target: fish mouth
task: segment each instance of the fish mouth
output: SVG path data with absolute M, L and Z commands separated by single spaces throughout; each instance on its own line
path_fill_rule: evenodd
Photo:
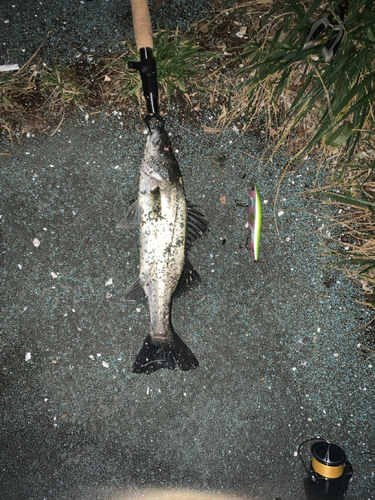
M 161 153 L 170 149 L 170 140 L 168 135 L 166 131 L 162 130 L 160 127 L 156 127 L 148 138 L 148 146 L 152 148 L 157 150 L 160 154 Z
M 148 139 L 150 143 L 151 143 L 155 146 L 159 145 L 162 136 L 162 132 L 160 128 L 161 127 L 156 127 L 152 132 Z

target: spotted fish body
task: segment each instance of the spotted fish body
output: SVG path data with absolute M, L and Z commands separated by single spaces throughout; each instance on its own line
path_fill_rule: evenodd
M 258 189 L 255 184 L 251 189 L 249 194 L 248 205 L 248 221 L 246 225 L 249 230 L 249 246 L 251 251 L 252 257 L 254 261 L 258 261 L 259 255 L 259 247 L 261 231 L 262 215 L 262 211 L 261 202 Z
M 134 364 L 133 371 L 137 373 L 150 373 L 160 368 L 174 368 L 177 364 L 183 371 L 198 367 L 198 361 L 190 350 L 174 331 L 171 320 L 171 310 L 173 298 L 179 295 L 195 282 L 199 281 L 199 276 L 185 256 L 194 239 L 202 235 L 207 228 L 207 222 L 194 206 L 186 201 L 181 171 L 172 150 L 168 134 L 156 128 L 148 138 L 143 162 L 141 166 L 139 186 L 139 197 L 136 203 L 132 206 L 128 216 L 117 227 L 125 227 L 136 224 L 140 224 L 140 271 L 139 280 L 125 291 L 125 298 L 129 300 L 148 300 L 150 312 L 150 330 Z

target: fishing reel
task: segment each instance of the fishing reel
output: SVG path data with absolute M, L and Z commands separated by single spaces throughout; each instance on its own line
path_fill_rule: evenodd
M 337 445 L 328 442 L 319 438 L 314 438 L 304 441 L 299 447 L 298 452 L 306 471 L 308 475 L 304 480 L 304 487 L 308 500 L 343 500 L 346 495 L 349 483 L 353 474 L 353 470 L 351 464 L 346 458 L 345 452 Z M 300 452 L 301 446 L 309 441 L 316 441 L 311 447 L 311 453 L 312 457 L 309 470 L 306 467 Z

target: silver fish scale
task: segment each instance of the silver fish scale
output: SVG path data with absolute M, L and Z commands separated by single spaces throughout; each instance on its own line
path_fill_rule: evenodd
M 157 192 L 154 196 L 147 194 L 142 194 L 144 186 L 148 183 L 148 178 L 141 172 L 140 187 L 140 204 L 142 211 L 141 234 L 140 267 L 140 281 L 149 300 L 151 322 L 150 335 L 155 342 L 170 342 L 172 338 L 172 331 L 170 323 L 170 314 L 173 293 L 179 280 L 184 265 L 187 209 L 187 205 L 184 193 L 182 178 L 179 183 L 170 184 L 166 183 L 165 187 L 155 189 L 154 184 L 152 188 Z

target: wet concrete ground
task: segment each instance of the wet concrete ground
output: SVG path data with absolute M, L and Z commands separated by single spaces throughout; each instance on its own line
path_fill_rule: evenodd
M 194 245 L 190 257 L 203 279 L 199 287 L 173 304 L 173 322 L 176 330 L 198 358 L 201 367 L 191 372 L 161 370 L 149 376 L 132 374 L 132 365 L 149 327 L 148 307 L 123 301 L 124 291 L 137 278 L 139 257 L 138 232 L 114 229 L 137 192 L 138 171 L 146 139 L 138 116 L 114 114 L 67 119 L 54 136 L 24 138 L 12 147 L 3 141 L 1 152 L 11 153 L 1 157 L 2 219 L 4 263 L 3 284 L 4 325 L 1 341 L 1 490 L 3 499 L 66 499 L 107 498 L 108 488 L 133 490 L 141 486 L 175 486 L 256 496 L 261 499 L 302 500 L 304 470 L 295 450 L 304 439 L 319 435 L 344 447 L 355 471 L 347 499 L 374 498 L 374 471 L 371 453 L 374 441 L 373 408 L 373 368 L 358 346 L 358 328 L 370 320 L 370 313 L 354 302 L 361 294 L 348 279 L 326 266 L 318 234 L 325 234 L 327 210 L 314 199 L 289 195 L 313 186 L 317 170 L 309 162 L 283 182 L 276 211 L 277 233 L 273 205 L 278 179 L 287 158 L 281 156 L 268 166 L 256 160 L 262 149 L 261 135 L 202 134 L 199 122 L 187 121 L 181 113 L 165 117 L 185 180 L 186 194 L 208 218 L 211 232 Z M 258 183 L 263 203 L 263 228 L 259 263 L 254 265 L 246 248 L 246 210 L 235 206 L 235 199 L 246 201 L 251 180 Z M 304 458 L 309 461 L 309 449 L 304 447 Z M 220 204 L 220 196 L 226 196 L 226 205 Z
M 209 110 L 193 122 L 181 112 L 167 115 L 167 125 L 184 177 L 187 196 L 208 218 L 211 232 L 192 247 L 191 259 L 203 279 L 199 287 L 173 304 L 173 322 L 176 330 L 198 358 L 201 367 L 191 373 L 160 371 L 148 376 L 132 375 L 132 365 L 148 330 L 149 314 L 145 306 L 124 302 L 124 290 L 138 277 L 138 232 L 114 229 L 137 190 L 139 167 L 145 143 L 142 122 L 135 113 L 92 114 L 87 121 L 83 115 L 66 119 L 55 136 L 25 137 L 12 146 L 3 139 L 0 153 L 1 177 L 1 209 L 3 266 L 2 281 L 3 325 L 0 348 L 1 391 L 0 482 L 1 500 L 113 499 L 118 491 L 136 492 L 140 487 L 182 487 L 246 495 L 262 499 L 302 500 L 304 470 L 295 451 L 303 440 L 319 435 L 344 447 L 355 471 L 347 499 L 362 500 L 375 497 L 373 456 L 374 434 L 374 368 L 359 344 L 358 329 L 372 318 L 355 300 L 363 296 L 341 273 L 327 268 L 320 243 L 331 213 L 314 199 L 290 195 L 314 186 L 317 168 L 306 160 L 303 169 L 288 176 L 282 186 L 274 217 L 273 206 L 277 184 L 287 159 L 283 155 L 268 165 L 257 161 L 263 149 L 262 134 L 203 134 L 201 124 L 211 125 Z M 100 51 L 116 50 L 125 36 L 131 35 L 130 3 L 97 1 L 33 2 L 13 0 L 0 5 L 1 63 L 24 63 L 53 29 L 40 53 L 43 58 L 75 58 L 72 41 Z M 245 201 L 252 181 L 257 181 L 263 202 L 263 229 L 259 264 L 252 263 L 246 247 L 246 210 L 235 206 L 235 199 Z M 152 21 L 179 20 L 204 18 L 208 3 L 162 2 Z M 309 449 L 304 447 L 305 462 L 309 461 Z M 322 171 L 316 182 L 325 183 Z M 226 205 L 220 203 L 220 196 L 226 196 Z
M 0 64 L 24 64 L 39 48 L 38 57 L 43 57 L 43 63 L 53 60 L 76 61 L 77 51 L 72 46 L 72 42 L 101 55 L 111 52 L 124 52 L 124 40 L 133 38 L 131 2 L 120 0 L 54 0 L 50 1 L 10 0 L 3 0 L 0 4 Z M 153 29 L 157 32 L 157 22 L 163 28 L 167 21 L 170 28 L 174 29 L 178 23 L 180 29 L 186 30 L 190 24 L 208 16 L 212 17 L 213 7 L 212 2 L 205 0 L 162 0 L 162 2 L 149 2 Z M 219 4 L 218 9 L 224 8 Z M 155 9 L 156 3 L 160 6 Z

